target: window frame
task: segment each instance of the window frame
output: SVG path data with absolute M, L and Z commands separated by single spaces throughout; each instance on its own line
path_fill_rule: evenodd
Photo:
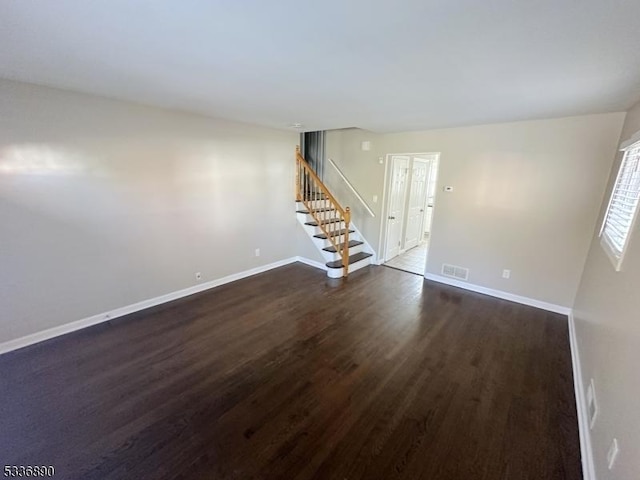
M 611 262 L 616 272 L 621 271 L 624 258 L 634 231 L 636 222 L 640 208 L 640 199 L 636 201 L 633 210 L 629 227 L 625 234 L 624 241 L 619 255 L 618 250 L 611 242 L 605 232 L 614 199 L 619 186 L 620 178 L 624 170 L 625 164 L 628 158 L 628 155 L 631 150 L 640 149 L 640 132 L 638 132 L 620 146 L 620 151 L 624 152 L 623 157 L 619 165 L 615 181 L 611 189 L 607 206 L 599 233 L 600 243 L 604 251 Z M 640 185 L 640 178 L 638 182 Z

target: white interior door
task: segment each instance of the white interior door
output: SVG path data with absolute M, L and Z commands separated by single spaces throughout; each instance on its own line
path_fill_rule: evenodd
M 430 235 L 433 216 L 434 203 L 436 190 L 437 172 L 439 158 L 439 154 L 434 154 L 431 158 L 429 167 L 427 188 L 426 207 L 426 213 L 425 213 L 423 229 L 424 234 L 424 238 L 428 238 Z
M 414 158 L 412 168 L 411 184 L 409 194 L 407 218 L 407 223 L 405 237 L 404 249 L 409 249 L 415 247 L 420 243 L 422 235 L 422 229 L 425 212 L 429 167 L 429 161 L 418 158 Z
M 392 164 L 390 192 L 387 225 L 387 236 L 385 261 L 392 259 L 400 253 L 403 224 L 404 209 L 407 187 L 407 180 L 409 168 L 409 157 L 405 156 L 392 156 L 391 160 Z

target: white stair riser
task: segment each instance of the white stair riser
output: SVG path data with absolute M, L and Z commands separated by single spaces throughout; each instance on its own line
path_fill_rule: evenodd
M 331 208 L 330 202 L 329 202 L 325 200 L 314 200 L 310 201 L 307 201 L 306 204 L 308 204 L 312 209 L 321 208 Z M 301 210 L 306 209 L 306 207 L 305 202 L 297 202 L 296 204 L 298 208 L 296 209 Z
M 317 248 L 324 249 L 322 248 L 333 246 L 333 243 L 328 239 L 320 239 L 313 237 L 314 242 L 319 247 Z M 350 240 L 361 241 L 361 240 L 358 235 L 355 232 L 350 234 L 349 238 Z
M 336 223 L 326 224 L 324 225 L 327 230 L 330 231 L 336 231 L 345 229 L 346 227 L 344 222 L 334 222 Z M 315 220 L 311 219 L 310 220 L 306 220 L 302 222 L 300 222 L 304 224 L 313 228 L 315 228 L 318 230 L 313 234 L 318 233 L 325 233 L 321 230 L 320 226 L 307 225 L 305 224 L 308 222 L 315 222 Z
M 335 212 L 325 212 L 317 216 L 321 220 L 327 220 L 335 218 L 339 218 L 335 215 Z M 303 216 L 305 217 L 304 222 L 308 222 L 317 221 L 311 214 L 306 214 L 298 213 L 298 215 Z
M 352 273 L 369 265 L 371 265 L 373 257 L 368 257 L 364 259 L 349 265 L 348 272 Z
M 320 239 L 313 236 L 318 235 L 325 233 L 318 227 L 310 226 L 305 224 L 301 222 L 305 230 L 313 239 L 318 241 L 325 242 L 324 244 L 317 244 L 319 247 L 321 249 L 332 244 L 329 239 Z M 349 240 L 356 240 L 360 241 L 360 238 L 355 231 L 349 234 Z M 344 243 L 344 235 L 340 235 L 334 237 L 338 243 Z
M 327 259 L 326 262 L 339 260 L 341 257 L 339 253 L 333 253 L 322 250 L 322 255 Z M 364 251 L 364 244 L 349 248 L 349 255 L 353 255 Z
M 357 262 L 350 264 L 348 268 L 348 272 L 352 273 L 371 264 L 371 257 L 368 257 Z M 328 268 L 327 274 L 329 278 L 341 278 L 343 275 L 343 268 Z
M 343 277 L 343 270 L 344 269 L 340 268 L 335 269 L 329 268 L 327 271 L 327 276 L 330 278 L 339 278 Z
M 340 222 L 338 223 L 334 223 L 327 225 L 325 225 L 326 230 L 330 231 L 329 232 L 342 230 L 345 229 L 345 224 L 344 222 Z M 324 231 L 320 228 L 319 224 L 318 226 L 314 228 L 317 228 L 317 233 L 324 233 Z

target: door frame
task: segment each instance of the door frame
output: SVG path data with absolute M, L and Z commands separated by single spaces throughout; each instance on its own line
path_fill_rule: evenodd
M 387 232 L 388 224 L 387 219 L 389 208 L 391 180 L 390 178 L 392 166 L 391 158 L 394 156 L 411 156 L 409 157 L 419 156 L 434 155 L 437 163 L 437 167 L 435 171 L 436 179 L 436 183 L 434 191 L 432 218 L 432 225 L 435 218 L 439 177 L 439 172 L 441 165 L 441 152 L 435 151 L 421 152 L 398 152 L 390 153 L 385 155 L 383 188 L 382 195 L 382 206 L 380 219 L 379 250 L 381 253 L 377 260 L 378 265 L 385 263 L 385 256 L 386 252 L 388 231 Z M 428 249 L 425 264 L 425 275 L 426 273 L 426 267 L 428 263 L 429 251 Z M 433 232 L 430 232 L 430 240 L 433 236 Z

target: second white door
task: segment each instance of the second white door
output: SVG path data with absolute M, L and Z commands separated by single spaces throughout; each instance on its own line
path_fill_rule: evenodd
M 429 169 L 429 161 L 423 159 L 414 158 L 413 161 L 410 191 L 408 203 L 407 222 L 405 234 L 404 250 L 409 249 L 418 245 L 422 239 L 423 224 L 425 211 Z

